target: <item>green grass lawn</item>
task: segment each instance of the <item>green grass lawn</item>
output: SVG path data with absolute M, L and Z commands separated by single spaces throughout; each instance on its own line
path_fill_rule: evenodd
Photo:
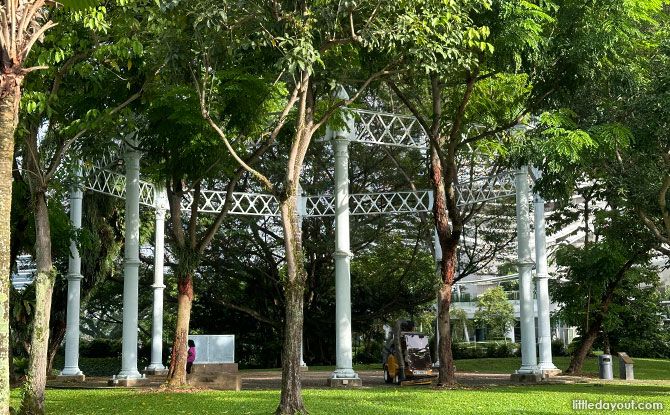
M 458 372 L 489 373 L 512 373 L 520 367 L 521 363 L 521 358 L 484 358 L 480 359 L 469 359 L 457 360 L 455 363 Z M 634 358 L 634 373 L 636 379 L 645 380 L 670 380 L 670 360 L 661 359 Z M 583 372 L 587 375 L 598 375 L 598 361 L 597 357 L 589 357 L 585 362 Z M 559 369 L 565 370 L 568 366 L 571 357 L 553 357 L 554 363 Z M 365 365 L 355 365 L 355 370 L 381 370 L 381 364 L 367 364 Z M 323 371 L 330 371 L 334 370 L 334 366 L 315 366 L 308 369 L 310 370 Z M 619 370 L 618 357 L 613 358 L 613 370 L 615 378 L 618 377 Z
M 486 358 L 482 359 L 468 359 L 456 361 L 457 371 L 464 372 L 493 373 L 511 373 L 519 368 L 521 363 L 521 358 Z M 670 380 L 670 360 L 661 359 L 634 358 L 634 374 L 636 379 L 645 380 Z M 597 357 L 589 357 L 585 362 L 583 370 L 585 374 L 597 375 L 598 371 L 598 361 Z M 565 370 L 568 366 L 571 357 L 554 357 L 553 360 L 555 365 L 560 369 Z M 615 377 L 618 377 L 619 369 L 618 358 L 613 358 L 613 370 Z
M 591 401 L 626 402 L 632 399 L 638 402 L 662 402 L 666 408 L 670 408 L 670 384 L 651 384 L 641 385 L 633 384 L 584 384 L 502 387 L 472 390 L 461 389 L 451 390 L 437 390 L 424 387 L 383 387 L 353 390 L 308 389 L 304 391 L 305 402 L 311 414 L 399 415 L 416 414 L 572 414 L 572 399 L 586 399 Z M 217 391 L 172 393 L 139 391 L 116 389 L 100 389 L 96 390 L 47 390 L 47 413 L 60 415 L 119 414 L 163 415 L 178 414 L 271 414 L 277 405 L 279 398 L 279 391 L 245 391 L 239 392 Z M 13 392 L 13 402 L 18 401 L 18 391 Z M 635 413 L 668 413 L 662 411 L 648 412 L 639 411 Z

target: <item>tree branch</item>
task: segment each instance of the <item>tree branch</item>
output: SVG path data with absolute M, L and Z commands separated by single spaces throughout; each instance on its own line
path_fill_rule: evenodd
M 85 128 L 77 133 L 71 138 L 62 142 L 59 148 L 55 152 L 50 161 L 49 166 L 45 174 L 45 182 L 48 183 L 59 166 L 62 159 L 71 146 L 82 136 L 89 131 L 89 128 Z M 132 95 L 122 103 L 105 114 L 101 115 L 100 119 L 105 116 L 110 116 L 126 107 L 136 100 L 141 97 L 144 86 L 138 92 Z

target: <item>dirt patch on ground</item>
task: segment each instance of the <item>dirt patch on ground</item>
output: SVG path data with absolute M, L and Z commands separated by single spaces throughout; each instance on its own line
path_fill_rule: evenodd
M 275 370 L 256 371 L 258 370 L 244 371 L 239 372 L 242 377 L 242 390 L 276 390 L 281 388 L 281 371 Z M 498 386 L 514 385 L 508 374 L 457 373 L 458 387 L 469 388 L 476 388 Z M 48 386 L 54 388 L 83 388 L 87 389 L 114 388 L 107 385 L 109 378 L 105 377 L 87 377 L 85 382 L 64 382 L 56 378 L 49 380 Z M 327 381 L 332 372 L 324 371 L 303 371 L 302 376 L 302 382 L 303 388 L 327 388 Z M 383 379 L 383 374 L 381 370 L 367 370 L 358 372 L 364 387 L 378 387 L 382 386 L 396 388 L 400 386 L 386 384 Z M 150 390 L 159 390 L 165 381 L 165 377 L 150 376 L 148 384 L 139 388 Z M 569 380 L 559 376 L 556 380 L 564 383 Z M 425 385 L 415 387 L 431 387 Z M 184 390 L 191 390 L 189 387 Z

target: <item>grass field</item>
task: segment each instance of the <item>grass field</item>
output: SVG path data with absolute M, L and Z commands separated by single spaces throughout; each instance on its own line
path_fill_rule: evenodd
M 624 413 L 632 411 L 573 411 L 572 401 L 578 399 L 593 402 L 656 402 L 664 405 L 664 411 L 637 411 L 633 413 L 670 413 L 670 360 L 646 359 L 635 359 L 636 382 L 598 382 L 570 384 L 471 388 L 462 387 L 451 390 L 439 390 L 428 387 L 376 387 L 351 390 L 317 389 L 304 389 L 304 398 L 310 414 L 398 415 L 426 414 L 523 414 Z M 240 392 L 212 391 L 159 392 L 146 390 L 108 389 L 79 390 L 49 389 L 47 393 L 47 413 L 57 415 L 97 415 L 136 414 L 140 415 L 203 414 L 272 414 L 279 400 L 279 391 L 272 390 L 262 391 L 244 390 Z M 459 372 L 511 373 L 519 367 L 521 359 L 515 358 L 461 360 L 456 363 Z M 586 372 L 597 373 L 597 359 L 589 358 L 585 367 Z M 556 365 L 564 369 L 568 363 L 568 358 L 555 358 Z M 379 365 L 356 366 L 358 370 L 379 369 Z M 19 390 L 13 390 L 12 402 L 15 406 L 19 400 Z M 311 367 L 310 370 L 332 370 L 332 367 Z M 618 369 L 615 364 L 615 375 Z
M 458 372 L 489 373 L 512 373 L 520 367 L 521 362 L 521 358 L 484 358 L 480 359 L 471 359 L 457 360 L 455 363 Z M 634 365 L 635 378 L 643 380 L 670 380 L 670 360 L 664 359 L 656 359 L 634 358 L 635 366 Z M 595 357 L 591 357 L 586 360 L 584 367 L 584 374 L 596 376 L 598 373 L 598 359 Z M 565 370 L 568 366 L 571 357 L 553 357 L 554 363 L 559 369 Z M 381 370 L 381 364 L 374 364 L 370 365 L 357 365 L 354 369 L 361 370 Z M 332 366 L 318 366 L 316 367 L 310 367 L 310 370 L 317 370 L 330 371 L 334 369 Z M 618 358 L 613 358 L 613 369 L 615 377 L 618 377 Z
M 573 414 L 572 399 L 585 399 L 590 401 L 627 402 L 633 399 L 637 402 L 661 402 L 665 408 L 670 408 L 670 384 L 574 384 L 568 385 L 521 386 L 470 390 L 460 389 L 443 391 L 427 388 L 410 387 L 406 388 L 387 387 L 352 390 L 311 389 L 304 391 L 305 402 L 311 414 L 399 415 L 418 414 Z M 125 414 L 157 415 L 178 414 L 271 414 L 277 405 L 279 397 L 279 391 L 205 392 L 188 392 L 176 393 L 100 389 L 96 390 L 47 390 L 47 413 L 60 415 Z M 663 411 L 636 411 L 636 413 L 668 413 Z M 13 394 L 14 402 L 19 398 L 16 390 Z M 587 411 L 579 413 L 597 413 Z

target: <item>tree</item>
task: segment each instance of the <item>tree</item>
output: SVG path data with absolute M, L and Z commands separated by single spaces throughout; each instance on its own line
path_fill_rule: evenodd
M 56 274 L 53 263 L 47 196 L 59 174 L 62 178 L 61 164 L 72 147 L 93 131 L 100 133 L 102 127 L 141 96 L 143 73 L 131 67 L 134 59 L 136 63 L 143 52 L 135 33 L 143 29 L 140 24 L 134 27 L 126 21 L 130 13 L 139 10 L 127 3 L 121 7 L 94 9 L 78 14 L 56 11 L 51 14 L 60 17 L 61 25 L 46 35 L 42 46 L 35 53 L 38 63 L 52 65 L 37 73 L 38 77 L 27 83 L 23 101 L 21 129 L 18 134 L 26 142 L 22 149 L 22 171 L 30 188 L 35 218 L 36 303 L 29 371 L 22 403 L 22 413 L 42 413 L 43 407 L 45 378 L 48 365 L 48 351 L 51 304 Z M 96 66 L 104 67 L 110 61 L 108 71 L 90 69 Z M 123 67 L 118 66 L 117 61 L 125 62 Z M 126 78 L 121 81 L 118 74 L 123 74 Z M 118 87 L 109 89 L 115 82 Z
M 232 193 L 248 182 L 246 169 L 235 161 L 223 142 L 202 116 L 205 104 L 210 117 L 216 117 L 221 133 L 235 137 L 237 148 L 261 137 L 275 110 L 284 86 L 272 82 L 266 73 L 264 57 L 254 53 L 238 55 L 231 62 L 227 53 L 228 43 L 219 39 L 225 26 L 228 3 L 198 1 L 166 3 L 163 19 L 166 28 L 157 35 L 152 47 L 152 61 L 163 70 L 147 89 L 151 100 L 145 111 L 146 121 L 142 128 L 144 139 L 142 146 L 147 150 L 150 169 L 155 180 L 164 184 L 169 204 L 170 217 L 169 228 L 171 254 L 176 259 L 172 267 L 177 283 L 177 318 L 168 378 L 169 387 L 178 387 L 186 384 L 187 337 L 189 332 L 191 310 L 196 293 L 197 271 L 225 221 L 234 202 Z M 205 194 L 204 189 L 224 192 L 217 214 L 209 215 L 197 210 L 211 195 Z M 271 146 L 264 145 L 251 150 L 245 162 L 246 166 L 254 165 Z M 205 70 L 204 78 L 215 80 L 206 98 L 196 86 L 201 70 Z M 191 208 L 188 212 L 182 210 L 183 201 L 189 199 Z
M 502 287 L 496 287 L 488 290 L 482 294 L 477 299 L 477 309 L 474 316 L 475 322 L 481 326 L 486 327 L 490 329 L 491 337 L 496 338 L 505 338 L 507 331 L 515 322 L 513 305 L 509 302 L 506 294 Z
M 192 305 L 195 293 L 194 286 L 196 273 L 205 254 L 228 215 L 228 211 L 233 205 L 232 193 L 245 172 L 244 168 L 231 169 L 232 161 L 222 143 L 200 116 L 198 98 L 193 89 L 183 85 L 177 86 L 162 85 L 152 87 L 153 99 L 147 110 L 149 122 L 146 128 L 143 145 L 147 150 L 159 181 L 165 183 L 170 210 L 170 238 L 171 252 L 175 259 L 172 269 L 177 279 L 178 299 L 177 324 L 173 343 L 168 380 L 170 386 L 177 387 L 186 385 L 186 347 Z M 229 130 L 239 128 L 251 134 L 258 117 L 269 106 L 274 97 L 272 86 L 250 76 L 241 75 L 222 80 L 222 89 L 227 95 L 218 97 L 217 103 L 211 103 L 210 110 L 232 121 L 225 127 Z M 226 196 L 220 208 L 220 212 L 213 216 L 205 215 L 197 210 L 208 196 L 201 191 L 203 187 L 210 190 L 219 189 L 226 192 Z M 187 213 L 182 212 L 182 202 L 187 197 L 191 199 L 192 209 Z
M 438 384 L 445 387 L 456 382 L 451 347 L 450 310 L 453 285 L 467 274 L 457 274 L 457 250 L 466 224 L 483 204 L 465 207 L 459 205 L 457 186 L 466 191 L 467 172 L 480 172 L 469 176 L 473 179 L 479 174 L 496 174 L 500 165 L 499 161 L 487 162 L 486 158 L 496 160 L 499 155 L 500 144 L 497 136 L 521 121 L 546 98 L 546 94 L 533 90 L 535 66 L 542 55 L 541 50 L 546 41 L 544 32 L 554 21 L 550 14 L 554 9 L 553 2 L 479 1 L 446 4 L 436 1 L 428 2 L 406 17 L 408 28 L 399 32 L 408 34 L 404 42 L 413 53 L 405 64 L 407 70 L 388 82 L 388 86 L 420 123 L 429 139 L 431 183 L 435 194 L 434 213 L 435 225 L 443 256 L 440 269 L 441 283 L 439 291 L 439 332 L 444 334 L 440 337 L 439 352 L 440 365 Z
M 10 226 L 12 189 L 11 185 L 14 151 L 14 135 L 18 122 L 18 114 L 21 97 L 21 86 L 26 75 L 44 67 L 40 66 L 26 66 L 26 61 L 34 45 L 55 23 L 48 18 L 45 0 L 8 0 L 1 6 L 3 12 L 0 17 L 0 51 L 2 55 L 0 82 L 0 215 L 3 219 L 0 225 L 0 414 L 9 413 L 9 366 L 8 362 L 9 328 L 9 314 Z M 66 6 L 82 8 L 94 4 L 95 0 L 65 0 L 60 3 Z
M 562 277 L 551 286 L 552 297 L 561 307 L 558 316 L 569 324 L 578 326 L 580 333 L 579 345 L 573 356 L 566 373 L 581 373 L 584 360 L 602 331 L 606 333 L 615 331 L 617 326 L 621 324 L 620 309 L 634 307 L 630 299 L 640 293 L 638 284 L 652 282 L 654 273 L 644 267 L 648 260 L 652 241 L 633 225 L 613 223 L 607 231 L 607 236 L 601 241 L 592 243 L 582 248 L 577 248 L 569 245 L 562 247 L 557 253 L 557 264 L 563 268 Z M 614 221 L 621 221 L 625 219 L 614 217 Z
M 218 83 L 217 76 L 209 69 L 218 66 L 210 53 L 204 53 L 196 71 L 196 79 L 203 117 L 218 134 L 237 163 L 242 167 L 269 192 L 279 198 L 286 260 L 286 273 L 283 281 L 286 310 L 282 356 L 282 393 L 276 414 L 290 414 L 306 412 L 301 394 L 300 373 L 300 351 L 304 314 L 304 294 L 307 275 L 304 264 L 304 254 L 297 205 L 300 177 L 306 155 L 315 134 L 323 129 L 338 113 L 339 109 L 356 101 L 363 94 L 370 83 L 388 74 L 395 67 L 396 61 L 380 66 L 374 61 L 365 62 L 371 71 L 359 71 L 362 66 L 361 54 L 367 50 L 374 50 L 384 37 L 393 33 L 396 17 L 402 14 L 395 4 L 380 4 L 376 2 L 345 3 L 333 1 L 319 2 L 302 2 L 265 1 L 245 3 L 236 13 L 231 4 L 219 8 L 228 21 L 222 27 L 237 29 L 243 24 L 252 28 L 241 37 L 244 47 L 260 45 L 260 49 L 276 59 L 274 63 L 277 73 L 272 79 L 280 80 L 286 87 L 283 108 L 279 111 L 275 122 L 264 138 L 262 146 L 272 146 L 284 130 L 289 144 L 287 152 L 281 156 L 283 169 L 278 182 L 270 180 L 268 176 L 246 162 L 251 155 L 235 148 L 221 124 L 209 110 L 208 103 L 215 94 Z M 348 98 L 336 84 L 352 77 L 360 80 Z M 339 115 L 341 126 L 343 113 Z
M 568 370 L 578 372 L 585 356 L 602 327 L 608 328 L 608 311 L 615 307 L 617 290 L 638 272 L 638 264 L 645 262 L 646 252 L 641 257 L 633 246 L 619 248 L 619 244 L 642 244 L 640 251 L 649 250 L 654 245 L 641 232 L 627 238 L 622 236 L 633 232 L 617 224 L 617 233 L 609 229 L 622 218 L 639 215 L 659 241 L 653 249 L 664 251 L 662 230 L 663 179 L 657 167 L 661 165 L 664 151 L 655 145 L 664 142 L 655 135 L 659 129 L 654 120 L 665 119 L 658 112 L 660 95 L 648 94 L 663 83 L 651 81 L 664 59 L 659 47 L 667 17 L 663 1 L 633 1 L 626 5 L 618 3 L 561 1 L 554 40 L 546 54 L 555 65 L 545 67 L 544 82 L 539 86 L 548 91 L 553 90 L 545 108 L 549 111 L 541 115 L 536 129 L 516 144 L 524 147 L 525 158 L 544 172 L 536 188 L 545 198 L 567 206 L 575 191 L 584 196 L 584 206 L 577 211 L 564 213 L 556 225 L 583 217 L 585 233 L 583 250 L 564 251 L 564 257 L 590 264 L 595 269 L 596 258 L 610 256 L 610 268 L 603 268 L 603 274 L 589 275 L 591 282 L 583 281 L 584 287 L 600 284 L 595 295 L 583 294 L 586 303 L 588 328 L 584 325 L 579 349 Z M 637 224 L 630 220 L 628 228 L 637 229 Z M 595 230 L 595 238 L 590 237 L 590 226 Z M 597 19 L 601 24 L 592 24 Z

